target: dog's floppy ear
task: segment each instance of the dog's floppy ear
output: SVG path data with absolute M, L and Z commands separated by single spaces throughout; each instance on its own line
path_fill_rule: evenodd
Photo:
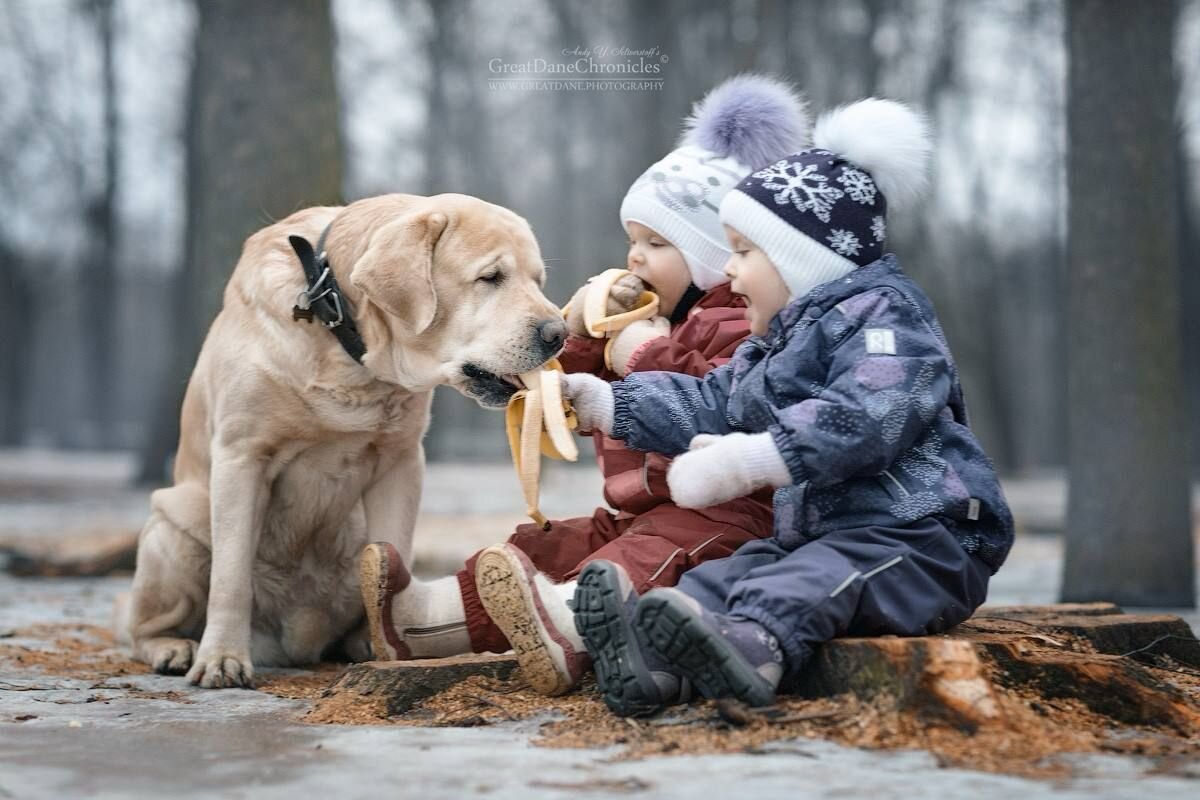
M 405 216 L 383 226 L 373 235 L 366 251 L 355 264 L 350 276 L 351 283 L 365 295 L 368 300 L 402 321 L 413 335 L 423 333 L 433 321 L 438 304 L 432 273 L 433 249 L 449 221 L 443 213 L 426 211 Z

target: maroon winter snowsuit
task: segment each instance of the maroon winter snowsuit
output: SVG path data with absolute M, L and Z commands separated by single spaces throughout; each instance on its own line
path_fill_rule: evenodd
M 770 489 L 703 510 L 681 509 L 671 502 L 666 479 L 669 457 L 627 449 L 621 442 L 597 432 L 592 437 L 603 476 L 605 499 L 618 513 L 598 507 L 591 516 L 552 521 L 548 532 L 531 523 L 519 525 L 508 541 L 526 553 L 537 568 L 555 581 L 571 580 L 593 559 L 607 559 L 624 566 L 639 593 L 658 586 L 674 586 L 685 571 L 707 560 L 727 557 L 749 540 L 771 537 L 773 524 Z M 631 372 L 663 370 L 700 376 L 725 363 L 749 333 L 742 299 L 732 294 L 728 284 L 722 284 L 701 297 L 682 322 L 673 325 L 670 334 L 650 341 L 634 353 L 628 365 Z M 505 652 L 511 646 L 483 608 L 474 583 L 475 554 L 458 574 L 473 651 Z M 606 369 L 603 354 L 605 340 L 572 335 L 559 359 L 567 372 L 588 372 L 612 381 L 621 377 Z

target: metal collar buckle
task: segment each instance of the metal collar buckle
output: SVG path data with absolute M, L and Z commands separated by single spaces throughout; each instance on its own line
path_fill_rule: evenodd
M 336 312 L 336 319 L 322 322 L 327 328 L 333 329 L 341 325 L 345 319 L 340 294 L 332 285 L 325 287 L 323 291 L 318 292 L 325 283 L 330 274 L 326 252 L 322 251 L 317 258 L 317 265 L 326 264 L 319 276 L 312 286 L 303 289 L 298 293 L 293 312 L 293 320 L 304 319 L 310 322 L 314 319 L 312 304 L 328 296 Z

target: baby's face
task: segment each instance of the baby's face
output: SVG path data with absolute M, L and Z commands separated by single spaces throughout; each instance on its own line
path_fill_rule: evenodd
M 627 224 L 628 242 L 627 269 L 647 283 L 660 299 L 660 313 L 668 317 L 678 304 L 691 282 L 691 276 L 682 253 L 658 233 L 644 225 L 632 221 Z
M 750 324 L 751 333 L 758 336 L 765 335 L 771 320 L 789 303 L 789 293 L 785 283 L 765 253 L 733 228 L 725 224 L 725 231 L 733 252 L 724 269 L 725 274 L 731 278 L 731 291 L 744 297 L 747 304 L 745 316 Z

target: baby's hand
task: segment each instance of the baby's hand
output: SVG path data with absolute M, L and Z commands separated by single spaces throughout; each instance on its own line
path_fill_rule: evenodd
M 629 362 L 633 354 L 649 341 L 668 335 L 670 331 L 670 322 L 663 317 L 657 316 L 650 319 L 634 321 L 616 334 L 613 338 L 609 351 L 609 367 L 620 376 L 628 375 Z
M 646 288 L 643 281 L 632 273 L 623 276 L 612 285 L 606 307 L 607 316 L 612 316 L 634 310 Z M 589 282 L 576 291 L 569 304 L 569 310 L 565 320 L 570 334 L 588 336 L 584 316 L 585 298 L 591 287 Z
M 560 375 L 562 396 L 570 402 L 576 414 L 580 431 L 598 430 L 608 435 L 612 429 L 614 410 L 614 400 L 612 388 L 608 382 L 587 373 L 566 373 Z
M 610 292 L 606 313 L 610 316 L 631 311 L 635 309 L 646 287 L 645 283 L 634 274 L 630 273 L 623 276 L 612 285 Z
M 791 483 L 791 476 L 769 433 L 751 434 L 733 433 L 725 436 L 699 435 L 693 438 L 688 452 L 676 458 L 668 471 L 668 484 L 672 499 L 681 508 L 705 508 L 747 495 L 764 486 L 784 486 Z

